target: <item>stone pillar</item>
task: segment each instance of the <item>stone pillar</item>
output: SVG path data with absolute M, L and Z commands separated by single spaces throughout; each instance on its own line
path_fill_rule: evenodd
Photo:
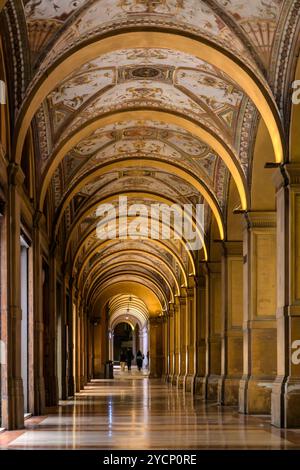
M 197 298 L 197 311 L 196 315 L 197 321 L 196 325 L 197 337 L 196 343 L 197 355 L 197 366 L 195 382 L 195 394 L 199 395 L 201 399 L 206 399 L 206 390 L 207 380 L 209 373 L 209 327 L 208 329 L 209 322 L 208 313 L 209 315 L 208 302 L 208 286 L 209 288 L 208 275 L 206 265 L 202 265 L 201 273 L 198 278 L 198 284 L 196 292 Z
M 169 307 L 168 318 L 168 322 L 169 332 L 168 330 L 169 338 L 169 371 L 168 380 L 171 384 L 173 379 L 174 373 L 175 360 L 174 339 L 174 304 L 170 304 Z
M 85 329 L 85 319 L 86 311 L 84 303 L 83 302 L 81 309 L 80 321 L 79 325 L 80 329 L 79 333 L 80 335 L 80 390 L 84 389 L 85 381 Z
M 57 367 L 57 317 L 56 310 L 57 306 L 56 291 L 56 259 L 55 248 L 51 249 L 49 268 L 49 284 L 48 288 L 50 293 L 49 298 L 49 323 L 48 328 L 49 342 L 48 355 L 49 353 L 47 376 L 47 406 L 55 406 L 58 402 L 58 390 Z
M 81 312 L 82 305 L 80 296 L 78 293 L 78 296 L 76 304 L 75 323 L 74 328 L 75 326 L 75 342 L 74 346 L 75 366 L 75 392 L 80 392 L 80 367 L 81 357 L 80 350 L 81 352 L 80 330 L 80 318 L 82 313 Z
M 187 362 L 186 371 L 185 390 L 189 392 L 194 393 L 194 389 L 196 373 L 196 287 L 191 286 L 187 290 L 187 330 Z M 195 282 L 191 280 L 191 285 Z
M 114 349 L 114 330 L 110 329 L 108 331 L 109 352 L 108 357 L 109 360 L 113 361 Z
M 177 380 L 177 388 L 185 388 L 185 383 L 187 372 L 187 353 L 188 355 L 187 346 L 187 332 L 188 328 L 187 321 L 188 323 L 187 306 L 187 300 L 186 293 L 185 293 L 179 297 L 179 319 L 180 325 L 179 329 L 180 333 L 179 337 L 180 345 L 180 353 L 179 368 L 179 372 Z
M 147 361 L 147 352 L 149 351 L 148 336 L 149 327 L 148 329 L 148 324 L 149 323 L 145 324 L 142 331 L 143 331 L 142 342 L 142 351 L 145 357 L 145 361 Z M 148 369 L 149 369 L 149 365 L 150 364 L 146 363 Z
M 72 277 L 69 282 L 70 299 L 69 303 L 68 316 L 68 372 L 68 397 L 74 396 L 75 390 L 75 384 L 74 367 L 75 355 L 74 332 L 74 322 L 75 298 L 76 292 L 74 284 Z
M 239 384 L 243 374 L 243 242 L 223 242 L 222 270 L 222 350 L 221 379 L 219 383 L 219 403 L 226 405 L 238 405 L 239 395 Z
M 160 378 L 162 375 L 163 356 L 162 345 L 162 321 L 163 323 L 162 317 L 155 317 L 150 319 L 150 378 Z
M 300 427 L 300 164 L 290 164 L 286 164 L 281 174 L 279 170 L 275 178 L 277 205 L 277 246 L 278 250 L 277 263 L 277 346 L 278 350 L 277 375 L 272 394 L 272 424 L 279 427 L 289 428 Z
M 174 322 L 173 320 L 174 328 L 174 333 L 173 331 L 174 339 L 174 368 L 172 380 L 172 385 L 176 385 L 177 387 L 177 382 L 180 371 L 180 308 L 179 299 L 177 296 L 175 301 L 174 308 Z
M 168 341 L 168 316 L 166 313 L 162 318 L 162 346 L 163 362 L 163 366 L 162 375 L 165 381 L 167 381 L 168 373 L 168 353 L 169 355 L 168 348 L 169 350 Z
M 41 229 L 40 225 L 42 214 L 41 212 L 36 212 L 33 223 L 33 267 L 32 271 L 33 283 L 33 334 L 34 338 L 33 343 L 33 351 L 34 365 L 33 369 L 34 383 L 33 387 L 34 391 L 33 414 L 39 415 L 44 413 L 45 405 L 44 361 L 44 334 L 43 311 L 43 290 L 42 267 L 41 244 Z
M 272 388 L 276 375 L 277 348 L 276 307 L 276 214 L 272 212 L 250 212 L 245 215 L 244 240 L 244 292 L 244 320 L 243 324 L 244 336 L 244 370 L 239 391 L 239 409 L 241 413 L 256 414 L 267 414 L 271 412 L 271 396 Z
M 22 314 L 21 310 L 20 265 L 20 203 L 21 197 L 19 192 L 23 182 L 24 176 L 19 165 L 12 163 L 8 167 L 8 190 L 6 239 L 7 247 L 7 298 L 6 300 L 7 308 L 1 312 L 1 333 L 6 349 L 6 363 L 4 372 L 2 375 L 2 398 L 1 402 L 2 410 L 2 426 L 9 430 L 16 429 L 20 429 L 24 427 L 24 404 L 23 385 L 21 375 L 21 324 Z
M 67 328 L 67 322 L 68 324 L 67 318 L 68 314 L 67 309 L 66 283 L 65 275 L 64 274 L 63 281 L 61 292 L 61 307 L 62 305 L 61 312 L 61 342 L 62 362 L 61 375 L 62 375 L 61 379 L 62 389 L 62 399 L 65 400 L 68 398 L 68 392 L 67 390 L 68 386 L 67 367 L 68 353 L 67 334 L 66 336 Z
M 221 372 L 221 322 L 222 318 L 221 305 L 221 263 L 217 262 L 208 262 L 209 276 L 209 306 L 208 331 L 209 335 L 208 339 L 209 363 L 209 375 L 207 379 L 207 399 L 210 400 L 217 401 L 218 397 L 218 388 Z

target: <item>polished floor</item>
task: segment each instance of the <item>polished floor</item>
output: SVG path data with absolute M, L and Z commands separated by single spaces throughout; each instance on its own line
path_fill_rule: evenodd
M 79 394 L 72 400 L 63 401 L 57 409 L 50 410 L 47 416 L 33 418 L 26 420 L 26 430 L 0 433 L 0 448 L 5 449 L 166 449 L 300 449 L 300 430 L 279 430 L 271 426 L 269 417 L 249 417 L 238 414 L 235 408 L 223 408 L 213 404 L 205 404 L 195 397 L 155 380 L 151 380 L 145 375 L 134 370 L 130 373 L 117 371 L 115 380 L 93 381 Z

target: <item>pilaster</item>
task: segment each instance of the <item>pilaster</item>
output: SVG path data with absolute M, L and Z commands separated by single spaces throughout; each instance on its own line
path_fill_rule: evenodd
M 25 177 L 20 166 L 12 163 L 8 167 L 8 189 L 6 238 L 7 254 L 6 262 L 7 270 L 7 297 L 6 302 L 7 308 L 3 308 L 1 315 L 1 334 L 4 339 L 6 348 L 6 363 L 4 372 L 2 375 L 2 426 L 9 430 L 14 429 L 20 429 L 24 427 L 24 403 L 23 384 L 21 376 L 21 322 L 22 318 L 21 301 L 20 254 L 20 190 Z
M 207 400 L 217 401 L 218 397 L 218 386 L 221 374 L 221 326 L 222 313 L 221 310 L 221 262 L 208 262 L 209 278 L 209 302 L 208 335 L 208 342 L 209 366 L 208 368 L 209 374 L 207 378 Z
M 271 393 L 276 374 L 276 359 L 277 353 L 276 338 L 277 334 L 276 321 L 276 214 L 272 212 L 251 212 L 245 215 L 244 236 L 243 248 L 244 274 L 244 319 L 243 323 L 244 339 L 244 356 L 243 364 L 244 370 L 239 390 L 239 412 L 250 414 L 267 414 L 271 412 Z
M 44 413 L 45 407 L 45 393 L 44 370 L 44 332 L 43 309 L 43 300 L 42 296 L 43 290 L 42 267 L 41 246 L 41 229 L 40 225 L 42 214 L 39 210 L 35 214 L 33 222 L 33 303 L 33 321 L 34 329 L 33 333 L 34 337 L 34 348 L 33 352 L 34 362 L 34 393 L 33 414 L 40 415 Z
M 239 395 L 239 385 L 243 372 L 243 243 L 238 241 L 223 242 L 222 271 L 222 330 L 221 335 L 222 345 L 221 368 L 221 378 L 219 382 L 218 399 L 219 403 L 226 405 L 238 405 Z
M 291 428 L 300 427 L 300 164 L 288 163 L 275 176 L 277 208 L 277 245 L 278 249 L 277 266 L 277 347 L 278 351 L 277 364 L 277 374 L 272 393 L 272 424 L 278 427 Z
M 200 396 L 201 399 L 206 399 L 207 381 L 209 373 L 209 297 L 208 295 L 209 283 L 207 267 L 205 263 L 201 264 L 200 273 L 198 278 L 197 297 L 197 339 L 196 343 L 197 355 L 196 354 L 197 361 L 197 365 L 195 383 L 195 394 Z

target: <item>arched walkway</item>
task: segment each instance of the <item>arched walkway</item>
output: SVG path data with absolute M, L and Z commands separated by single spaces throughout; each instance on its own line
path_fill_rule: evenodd
M 130 447 L 243 448 L 293 448 L 299 445 L 300 411 L 300 248 L 299 55 L 300 13 L 299 0 L 100 0 L 70 1 L 0 0 L 0 334 L 1 424 L 0 446 L 12 448 L 37 447 L 122 447 L 126 441 Z M 136 363 L 139 350 L 144 358 L 141 369 Z

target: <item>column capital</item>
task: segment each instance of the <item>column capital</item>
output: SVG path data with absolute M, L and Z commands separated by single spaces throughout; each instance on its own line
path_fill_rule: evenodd
M 21 166 L 13 162 L 10 162 L 7 168 L 9 185 L 16 186 L 22 186 L 23 182 L 24 182 L 25 176 L 22 170 Z
M 278 190 L 284 186 L 291 185 L 300 185 L 300 163 L 295 163 L 291 162 L 280 166 L 274 173 L 273 177 L 273 181 L 276 188 Z
M 250 212 L 245 212 L 245 224 L 246 228 L 250 229 L 257 228 L 276 228 L 276 211 L 248 211 Z
M 221 261 L 211 262 L 207 262 L 207 266 L 209 274 L 210 273 L 221 273 Z
M 223 253 L 225 256 L 232 255 L 242 256 L 243 254 L 243 241 L 226 241 L 222 242 Z
M 160 317 L 153 317 L 149 318 L 149 321 L 150 325 L 157 325 L 162 323 L 163 322 L 163 318 L 162 316 Z
M 186 295 L 182 295 L 178 297 L 177 296 L 178 301 L 178 305 L 181 306 L 181 305 L 185 305 L 187 300 L 186 293 L 183 293 Z
M 174 312 L 175 308 L 173 303 L 171 304 L 169 304 L 168 314 L 167 312 L 168 317 L 172 317 L 174 316 Z
M 40 224 L 43 214 L 43 212 L 39 210 L 38 210 L 36 211 L 35 212 L 33 218 L 33 228 L 37 228 L 37 230 L 40 226 Z

